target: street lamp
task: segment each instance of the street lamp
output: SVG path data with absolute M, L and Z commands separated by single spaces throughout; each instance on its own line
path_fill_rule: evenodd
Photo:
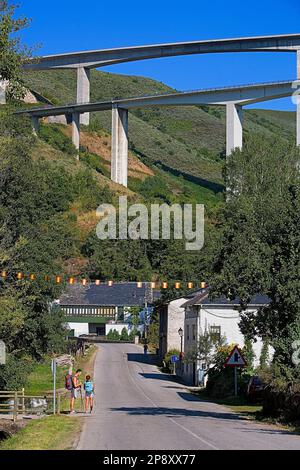
M 178 331 L 179 337 L 180 335 L 181 343 L 180 359 L 180 361 L 182 361 L 183 351 L 183 329 L 180 327 Z

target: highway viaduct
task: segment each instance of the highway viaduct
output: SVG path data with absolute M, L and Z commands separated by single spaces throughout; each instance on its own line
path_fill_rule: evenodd
M 300 79 L 300 34 L 285 34 L 281 35 L 263 36 L 193 41 L 117 48 L 109 49 L 86 51 L 49 55 L 34 59 L 23 66 L 25 70 L 73 69 L 77 69 L 77 103 L 86 103 L 90 101 L 90 69 L 128 62 L 148 59 L 197 54 L 255 52 L 272 52 L 295 53 L 297 58 L 297 79 Z M 300 101 L 297 107 L 297 127 L 298 145 L 300 145 Z M 80 118 L 81 124 L 89 125 L 89 113 L 84 113 Z
M 135 108 L 143 108 L 151 106 L 178 106 L 201 105 L 214 105 L 226 107 L 226 153 L 228 157 L 235 148 L 242 148 L 243 138 L 243 106 L 265 101 L 282 98 L 293 95 L 296 90 L 294 81 L 279 82 L 210 89 L 176 93 L 120 99 L 91 103 L 78 103 L 67 105 L 34 108 L 18 111 L 19 114 L 27 114 L 31 117 L 35 131 L 38 131 L 39 119 L 45 117 L 62 115 L 71 116 L 72 124 L 72 142 L 78 150 L 80 143 L 80 116 L 86 113 L 99 111 L 112 110 L 112 134 L 111 157 L 111 180 L 127 187 L 128 161 L 128 110 Z M 297 140 L 300 144 L 299 136 L 297 133 Z

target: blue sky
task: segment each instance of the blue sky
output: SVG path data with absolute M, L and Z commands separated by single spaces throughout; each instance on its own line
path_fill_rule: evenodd
M 300 0 L 253 0 L 216 0 L 208 2 L 203 0 L 171 1 L 160 0 L 144 1 L 129 0 L 125 1 L 69 0 L 35 0 L 21 1 L 21 13 L 32 18 L 31 27 L 23 33 L 23 39 L 30 45 L 40 44 L 39 55 L 80 50 L 202 39 L 290 33 L 300 33 L 299 17 L 300 13 Z M 187 90 L 199 88 L 291 79 L 296 77 L 296 65 L 295 54 L 277 53 L 218 54 L 159 59 L 122 64 L 106 68 L 102 70 L 118 73 L 147 76 L 162 81 L 179 90 Z M 290 99 L 285 99 L 264 104 L 259 106 L 270 109 L 294 109 Z

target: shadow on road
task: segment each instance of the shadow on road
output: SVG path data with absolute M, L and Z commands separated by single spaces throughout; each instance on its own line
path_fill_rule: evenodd
M 133 353 L 127 353 L 127 360 L 131 362 L 135 362 L 147 364 L 151 364 L 156 365 L 157 361 L 157 355 L 153 354 Z
M 121 407 L 119 408 L 111 408 L 110 411 L 115 412 L 121 412 L 126 413 L 131 416 L 164 416 L 172 418 L 177 417 L 194 417 L 228 421 L 248 422 L 250 424 L 248 419 L 244 418 L 233 412 L 224 412 L 195 410 L 180 408 L 154 407 Z M 254 430 L 247 426 L 245 429 L 241 428 L 239 432 L 251 432 L 275 435 L 297 435 L 287 430 L 264 427 L 260 428 L 257 425 Z
M 230 412 L 216 412 L 199 410 L 195 410 L 182 408 L 152 407 L 138 407 L 134 408 L 128 407 L 121 407 L 119 408 L 112 408 L 111 411 L 120 412 L 124 412 L 130 415 L 143 415 L 160 416 L 164 415 L 168 417 L 201 417 L 213 419 L 234 420 L 242 420 L 244 419 L 234 413 Z
M 159 373 L 140 373 L 138 374 L 147 379 L 152 379 L 166 381 L 170 381 L 178 382 L 178 380 L 176 377 L 169 374 Z
M 205 402 L 200 398 L 193 394 L 189 392 L 177 392 L 179 397 L 186 401 L 193 402 L 203 402 L 201 403 Z

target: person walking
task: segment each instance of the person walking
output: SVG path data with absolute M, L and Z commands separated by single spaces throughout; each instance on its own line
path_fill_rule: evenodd
M 85 412 L 88 413 L 88 409 L 90 408 L 90 413 L 92 413 L 93 409 L 93 404 L 94 399 L 95 387 L 90 375 L 87 375 L 84 383 L 85 397 Z
M 75 400 L 78 398 L 81 391 L 81 384 L 79 378 L 82 372 L 82 370 L 81 369 L 77 369 L 75 374 L 73 375 L 75 376 L 71 376 L 71 386 L 72 388 L 70 389 L 71 393 L 70 406 L 70 414 L 74 413 L 75 411 L 74 406 L 75 408 Z
M 146 342 L 144 345 L 144 354 L 147 355 L 148 351 L 148 345 Z

